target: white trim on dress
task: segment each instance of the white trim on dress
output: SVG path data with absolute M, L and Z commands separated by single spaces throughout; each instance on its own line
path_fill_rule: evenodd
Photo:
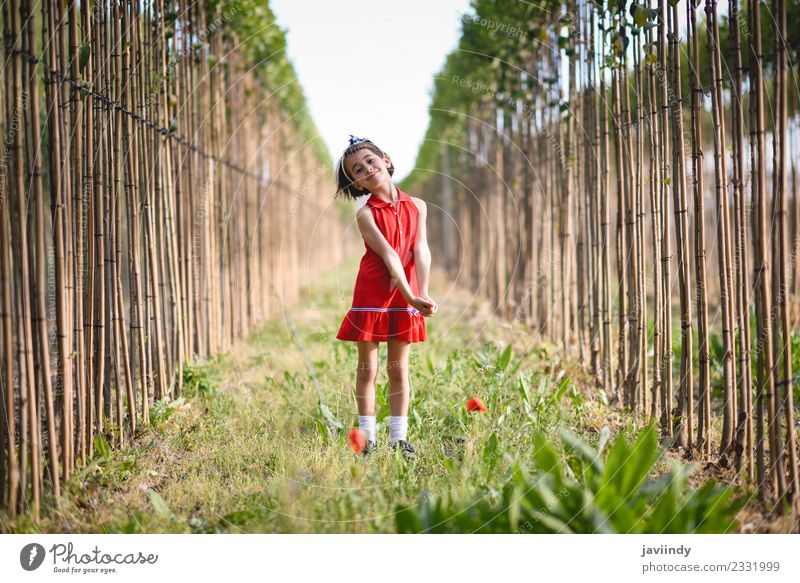
M 353 311 L 375 311 L 379 312 L 398 311 L 409 311 L 412 315 L 416 315 L 420 311 L 413 307 L 387 307 L 383 308 L 379 307 L 351 307 L 350 310 Z

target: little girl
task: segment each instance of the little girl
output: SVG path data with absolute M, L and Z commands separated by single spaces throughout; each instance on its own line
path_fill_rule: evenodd
M 367 433 L 368 441 L 361 454 L 367 456 L 376 448 L 375 384 L 378 368 L 378 342 L 388 342 L 387 370 L 390 382 L 390 446 L 400 448 L 405 459 L 414 461 L 415 449 L 407 440 L 409 392 L 408 363 L 410 342 L 423 342 L 427 339 L 424 316 L 431 317 L 439 307 L 427 294 L 431 257 L 426 238 L 426 203 L 399 190 L 392 182 L 394 167 L 388 155 L 371 142 L 351 135 L 350 142 L 337 164 L 337 197 L 342 196 L 352 200 L 367 195 L 366 204 L 357 211 L 357 225 L 365 242 L 366 252 L 362 258 L 355 285 L 352 304 L 341 325 L 336 339 L 358 342 L 358 362 L 356 384 L 359 415 L 359 427 Z

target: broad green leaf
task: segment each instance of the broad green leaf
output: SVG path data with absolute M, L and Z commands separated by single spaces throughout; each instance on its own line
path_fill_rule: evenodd
M 504 371 L 507 367 L 510 362 L 513 352 L 510 342 L 506 348 L 500 356 L 497 362 L 497 367 L 499 371 Z
M 537 432 L 534 437 L 534 458 L 538 467 L 543 473 L 552 475 L 556 482 L 557 487 L 563 483 L 563 479 L 560 465 L 561 461 L 559 457 L 541 432 Z
M 611 434 L 610 430 L 607 425 L 601 428 L 598 442 L 598 446 L 597 453 L 600 454 L 602 453 L 609 440 Z
M 319 400 L 318 405 L 318 410 L 322 417 L 325 421 L 329 428 L 343 429 L 343 425 L 333 414 L 325 403 Z
M 529 404 L 529 394 L 530 388 L 526 376 L 523 374 L 519 374 L 519 380 L 517 386 L 518 391 L 523 402 Z
M 79 53 L 79 68 L 82 73 L 89 61 L 91 53 L 90 43 L 86 43 L 81 45 Z
M 650 11 L 647 7 L 637 4 L 632 4 L 631 9 L 631 13 L 633 17 L 634 22 L 638 27 L 642 27 L 647 21 L 650 15 Z
M 602 460 L 594 450 L 587 444 L 568 430 L 562 428 L 560 431 L 562 438 L 567 446 L 567 449 L 575 452 L 590 465 L 594 472 L 598 475 L 603 472 L 603 464 Z
M 163 518 L 173 521 L 177 519 L 176 518 L 163 499 L 156 491 L 151 489 L 148 492 L 149 499 L 156 513 Z
M 110 446 L 104 435 L 99 433 L 94 436 L 94 448 L 98 456 L 102 458 L 106 458 L 110 456 L 111 450 Z
M 546 512 L 538 512 L 534 511 L 532 514 L 532 518 L 547 527 L 547 529 L 554 533 L 571 534 L 576 532 L 571 528 L 562 520 Z

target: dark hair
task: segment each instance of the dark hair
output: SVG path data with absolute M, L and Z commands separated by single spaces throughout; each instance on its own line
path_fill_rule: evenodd
M 336 169 L 337 190 L 334 198 L 343 197 L 352 200 L 364 195 L 370 194 L 370 191 L 366 189 L 358 189 L 353 186 L 354 181 L 349 178 L 345 169 L 344 164 L 347 157 L 363 149 L 367 149 L 382 157 L 386 154 L 382 150 L 369 140 L 362 140 L 349 146 L 342 155 Z M 394 172 L 394 166 L 391 162 L 387 168 L 391 177 Z

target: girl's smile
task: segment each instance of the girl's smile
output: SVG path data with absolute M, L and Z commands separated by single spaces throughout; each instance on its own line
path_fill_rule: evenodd
M 352 154 L 346 161 L 346 165 L 350 167 L 349 175 L 354 181 L 355 188 L 369 190 L 372 194 L 385 198 L 392 198 L 392 191 L 390 174 L 387 170 L 391 163 L 387 156 L 383 157 L 377 155 L 370 150 L 364 149 Z

